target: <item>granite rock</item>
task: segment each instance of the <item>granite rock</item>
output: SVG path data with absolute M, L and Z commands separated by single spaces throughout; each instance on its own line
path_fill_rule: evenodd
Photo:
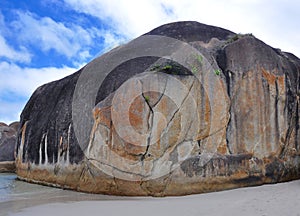
M 300 60 L 296 56 L 271 47 L 250 34 L 242 35 L 221 28 L 193 22 L 177 22 L 161 26 L 140 37 L 97 58 L 75 73 L 61 80 L 46 84 L 36 90 L 22 112 L 16 152 L 16 165 L 19 178 L 27 181 L 87 192 L 119 195 L 160 196 L 189 194 L 286 181 L 300 178 L 300 145 L 299 132 Z M 104 74 L 104 78 L 98 78 Z
M 15 170 L 15 164 L 14 166 L 15 156 L 15 149 L 17 138 L 17 133 L 19 128 L 19 122 L 15 122 L 8 125 L 4 123 L 0 123 L 0 172 L 11 172 Z

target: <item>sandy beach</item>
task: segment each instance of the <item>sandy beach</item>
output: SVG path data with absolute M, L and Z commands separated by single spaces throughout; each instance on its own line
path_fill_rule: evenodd
M 300 216 L 300 180 L 284 183 L 254 187 L 243 188 L 232 190 L 203 194 L 180 197 L 173 197 L 159 198 L 147 197 L 143 198 L 139 197 L 119 197 L 87 194 L 30 184 L 24 182 L 16 181 L 14 177 L 10 176 L 13 186 L 11 191 L 0 199 L 0 216 L 31 216 L 35 215 L 52 216 L 65 216 L 102 215 L 108 216 L 113 215 L 131 216 L 138 215 L 148 216 L 153 215 L 191 216 L 196 215 L 204 215 L 208 216 L 213 215 L 244 215 L 279 216 L 283 215 L 288 216 Z

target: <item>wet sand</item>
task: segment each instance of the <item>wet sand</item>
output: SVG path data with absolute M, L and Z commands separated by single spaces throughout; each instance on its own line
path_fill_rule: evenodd
M 238 215 L 252 215 L 266 215 L 279 216 L 283 215 L 294 216 L 300 216 L 300 180 L 284 183 L 254 187 L 243 188 L 219 192 L 179 197 L 156 198 L 148 197 L 144 198 L 138 197 L 121 197 L 98 195 L 87 194 L 30 184 L 14 180 L 15 176 L 10 176 L 11 184 L 5 195 L 3 191 L 0 200 L 0 216 L 30 216 L 34 215 L 45 216 L 66 216 L 103 215 L 107 216 L 112 215 L 132 216 L 137 215 L 141 216 L 160 215 L 184 216 L 201 215 L 209 216 L 212 215 L 229 215 L 233 216 Z

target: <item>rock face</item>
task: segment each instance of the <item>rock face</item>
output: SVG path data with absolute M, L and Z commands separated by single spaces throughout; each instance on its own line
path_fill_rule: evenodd
M 15 122 L 8 125 L 4 123 L 0 123 L 0 172 L 11 172 L 15 171 L 15 166 L 14 162 L 15 160 L 15 156 L 14 151 L 15 153 L 15 147 L 17 139 L 17 133 L 19 125 L 19 122 Z
M 299 132 L 300 61 L 295 55 L 272 48 L 251 35 L 239 35 L 227 30 L 194 22 L 178 22 L 161 26 L 142 36 L 97 58 L 79 71 L 61 80 L 39 87 L 31 97 L 21 115 L 21 128 L 18 135 L 16 165 L 19 178 L 28 181 L 88 192 L 121 195 L 149 195 L 156 196 L 181 195 L 286 181 L 300 178 L 300 143 Z

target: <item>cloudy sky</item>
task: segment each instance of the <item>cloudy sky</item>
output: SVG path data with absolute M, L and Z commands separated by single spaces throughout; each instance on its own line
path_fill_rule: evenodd
M 169 0 L 33 0 L 0 0 L 0 122 L 9 123 L 19 119 L 20 113 L 34 90 L 42 84 L 59 79 L 74 72 L 97 56 L 120 44 L 124 43 L 160 25 L 170 22 L 182 20 L 192 20 L 229 29 L 237 33 L 252 33 L 268 44 L 281 50 L 291 52 L 300 57 L 300 0 L 294 0 Z

